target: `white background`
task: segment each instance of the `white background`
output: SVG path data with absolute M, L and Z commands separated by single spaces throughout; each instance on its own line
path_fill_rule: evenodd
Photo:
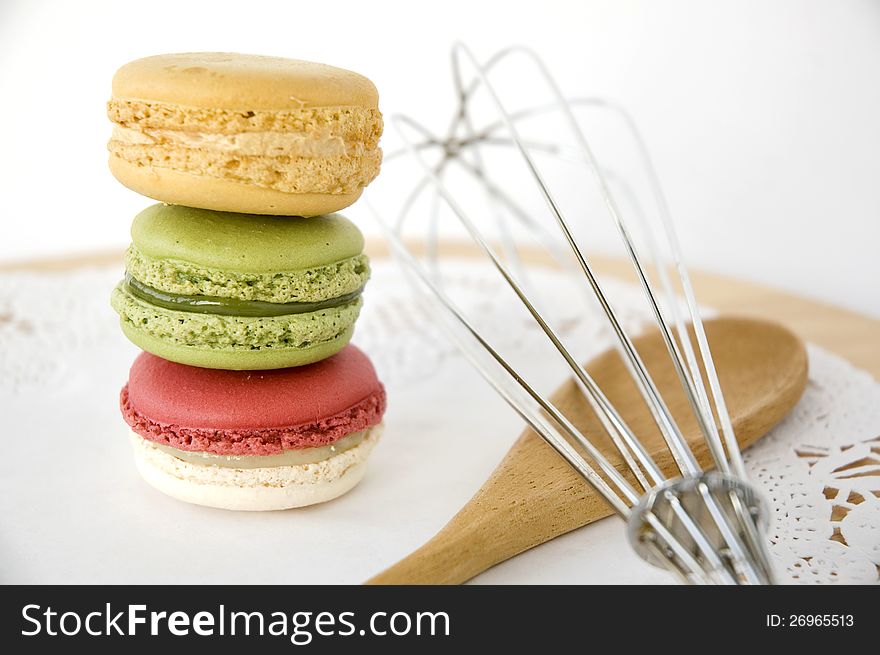
M 54 2 L 3 0 L 0 11 L 0 122 L 3 128 L 0 180 L 3 201 L 0 222 L 0 260 L 123 247 L 131 217 L 148 202 L 117 184 L 106 170 L 105 143 L 110 129 L 104 110 L 114 69 L 132 58 L 169 51 L 222 50 L 282 55 L 331 63 L 367 74 L 379 86 L 384 113 L 405 112 L 436 126 L 445 124 L 452 105 L 447 52 L 452 39 L 465 39 L 481 57 L 511 43 L 527 43 L 543 55 L 568 93 L 610 96 L 624 103 L 636 116 L 653 151 L 691 265 L 771 284 L 880 316 L 880 259 L 876 256 L 880 224 L 880 3 L 871 1 L 559 2 L 370 2 L 337 0 L 331 3 L 277 2 Z M 367 233 L 375 229 L 366 218 L 360 221 Z

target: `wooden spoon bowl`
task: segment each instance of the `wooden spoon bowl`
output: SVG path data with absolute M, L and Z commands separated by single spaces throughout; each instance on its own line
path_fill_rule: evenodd
M 527 428 L 475 496 L 430 541 L 398 563 L 370 579 L 367 584 L 459 584 L 506 559 L 560 535 L 612 514 L 610 506 L 533 431 Z M 751 319 L 721 318 L 705 322 L 705 327 L 738 441 L 744 448 L 763 436 L 794 407 L 804 390 L 807 378 L 806 348 L 796 336 L 778 324 Z M 648 409 L 616 351 L 608 351 L 588 363 L 587 369 L 667 475 L 674 475 L 674 465 Z M 708 466 L 711 458 L 658 331 L 635 339 L 635 344 L 701 465 Z M 622 460 L 573 380 L 564 383 L 552 396 L 555 405 L 623 471 Z

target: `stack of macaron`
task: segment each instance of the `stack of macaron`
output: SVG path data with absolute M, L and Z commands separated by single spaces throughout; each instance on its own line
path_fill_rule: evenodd
M 379 171 L 382 122 L 376 89 L 367 78 L 346 70 L 298 60 L 222 53 L 191 53 L 149 57 L 126 64 L 115 74 L 108 112 L 114 126 L 109 144 L 111 172 L 126 186 L 159 202 L 134 217 L 123 279 L 112 292 L 111 302 L 125 335 L 144 351 L 135 361 L 119 398 L 141 476 L 158 490 L 188 502 L 229 509 L 268 510 L 292 508 L 329 500 L 351 489 L 363 476 L 366 460 L 379 435 L 386 395 L 367 356 L 350 343 L 370 271 L 362 234 L 354 224 L 336 212 L 352 204 Z

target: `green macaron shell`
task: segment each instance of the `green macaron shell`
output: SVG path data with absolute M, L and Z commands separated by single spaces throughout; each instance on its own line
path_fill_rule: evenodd
M 333 340 L 314 345 L 304 349 L 265 349 L 258 352 L 219 350 L 206 350 L 173 343 L 154 337 L 129 325 L 122 323 L 122 330 L 126 337 L 141 349 L 167 360 L 198 367 L 231 370 L 267 370 L 294 367 L 310 364 L 329 358 L 343 349 L 350 341 L 353 331 L 353 326 Z
M 215 211 L 173 205 L 155 204 L 135 216 L 131 229 L 132 243 L 144 255 L 153 259 L 170 259 L 184 261 L 205 268 L 252 274 L 273 274 L 279 271 L 296 271 L 325 266 L 360 255 L 364 246 L 364 237 L 355 225 L 339 214 L 302 218 L 298 217 L 254 215 Z
M 147 208 L 135 217 L 131 230 L 132 244 L 126 255 L 126 269 L 131 276 L 146 285 L 162 291 L 184 295 L 204 295 L 280 303 L 295 302 L 319 302 L 351 293 L 365 285 L 370 273 L 367 257 L 363 254 L 364 237 L 355 225 L 339 214 L 307 218 L 249 215 L 158 204 Z
M 119 315 L 123 331 L 130 340 L 142 349 L 168 360 L 201 367 L 243 370 L 260 370 L 304 365 L 329 357 L 343 348 L 349 341 L 362 304 L 360 297 L 344 305 L 308 313 L 269 317 L 238 317 L 176 311 L 154 306 L 131 295 L 121 282 L 112 292 L 111 305 Z

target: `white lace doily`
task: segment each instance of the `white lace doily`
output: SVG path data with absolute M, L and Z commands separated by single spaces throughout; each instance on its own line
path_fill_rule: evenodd
M 866 373 L 818 347 L 809 346 L 810 380 L 804 397 L 789 417 L 745 454 L 749 471 L 771 499 L 776 512 L 769 535 L 782 577 L 797 583 L 877 583 L 880 569 L 880 385 Z M 10 430 L 31 430 L 24 438 L 36 441 L 61 438 L 49 422 L 33 412 L 36 399 L 52 406 L 53 421 L 69 413 L 78 434 L 108 428 L 89 425 L 91 415 L 111 416 L 115 399 L 109 390 L 120 384 L 134 351 L 122 342 L 107 299 L 120 271 L 96 268 L 65 274 L 8 273 L 0 275 L 0 410 Z M 447 368 L 462 366 L 458 351 L 416 308 L 409 288 L 392 262 L 376 262 L 355 341 L 371 355 L 388 387 L 390 402 L 413 397 L 412 387 L 418 383 L 418 398 L 433 399 L 440 384 L 447 399 L 470 394 L 469 386 L 483 383 L 470 377 L 457 389 L 449 389 Z M 503 329 L 503 346 L 513 353 L 528 356 L 534 324 L 511 316 L 507 300 L 500 300 L 484 269 L 462 260 L 447 268 L 447 285 L 458 290 L 463 303 Z M 587 358 L 611 345 L 599 322 L 570 302 L 572 282 L 558 272 L 539 272 L 559 296 L 543 298 L 545 305 L 561 313 L 553 317 L 566 335 L 577 335 L 576 355 Z M 34 545 L 28 539 L 29 521 L 46 522 L 48 509 L 26 513 L 20 507 L 29 500 L 18 490 L 3 489 L 4 541 L 16 559 Z M 637 327 L 649 320 L 637 288 L 608 281 L 614 301 L 629 327 Z M 376 555 L 350 576 L 373 573 L 426 538 L 448 518 L 448 512 L 431 518 L 420 533 L 408 537 L 388 554 Z M 394 416 L 409 430 L 441 425 L 447 418 L 447 407 L 426 400 L 420 407 L 400 408 Z M 420 468 L 419 475 L 436 475 L 441 489 L 443 471 L 433 472 L 429 461 Z M 27 478 L 28 473 L 3 469 L 8 483 Z M 443 505 L 442 512 L 461 503 L 466 494 Z M 485 412 L 507 412 L 501 404 L 486 407 Z M 2 580 L 17 579 L 0 564 Z M 82 407 L 83 389 L 94 407 Z M 489 453 L 494 458 L 505 449 L 502 443 Z M 551 388 L 558 379 L 551 376 L 543 382 Z M 400 429 L 389 415 L 389 430 Z M 40 578 L 33 569 L 25 581 Z M 431 500 L 419 507 L 429 513 Z M 487 472 L 475 471 L 475 481 Z M 541 548 L 528 556 L 540 557 Z M 409 464 L 417 457 L 410 451 Z

